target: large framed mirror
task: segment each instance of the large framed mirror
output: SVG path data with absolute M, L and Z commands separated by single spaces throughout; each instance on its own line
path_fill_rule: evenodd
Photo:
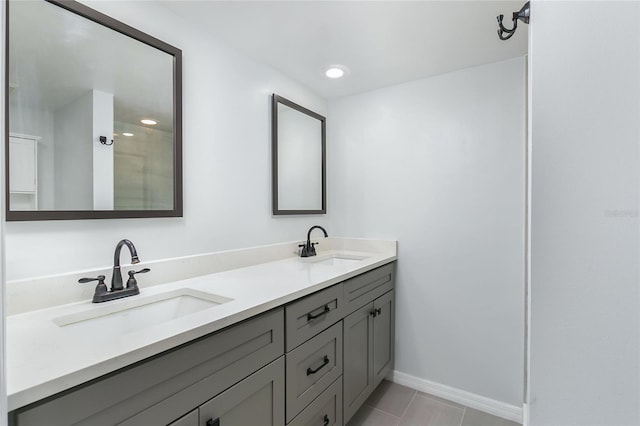
M 35 0 L 8 0 L 6 18 L 6 46 L 7 58 L 5 84 L 6 217 L 8 221 L 79 219 L 169 217 L 182 217 L 182 53 L 179 49 L 75 1 Z
M 326 121 L 325 117 L 273 93 L 272 100 L 272 189 L 273 215 L 326 214 Z

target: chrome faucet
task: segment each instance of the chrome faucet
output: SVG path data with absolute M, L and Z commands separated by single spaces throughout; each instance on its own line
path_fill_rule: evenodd
M 315 245 L 320 244 L 317 242 L 312 243 L 310 239 L 311 233 L 315 229 L 319 229 L 323 231 L 325 238 L 329 237 L 328 236 L 327 232 L 322 226 L 315 225 L 310 228 L 307 234 L 307 240 L 305 244 L 299 245 L 302 249 L 300 253 L 300 257 L 307 257 L 316 256 Z
M 134 245 L 130 240 L 122 239 L 116 246 L 114 257 L 114 263 L 110 289 L 109 290 L 104 282 L 105 276 L 100 274 L 97 278 L 81 278 L 78 283 L 86 283 L 94 281 L 98 281 L 98 285 L 96 286 L 93 298 L 93 303 L 98 303 L 139 294 L 140 292 L 134 274 L 150 272 L 150 268 L 145 268 L 139 271 L 128 271 L 129 278 L 127 282 L 126 289 L 123 285 L 120 263 L 120 254 L 123 245 L 126 245 L 130 252 L 131 256 L 131 263 L 136 264 L 140 262 Z

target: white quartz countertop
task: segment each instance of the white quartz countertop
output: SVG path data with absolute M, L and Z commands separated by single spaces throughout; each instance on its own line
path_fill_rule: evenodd
M 294 257 L 191 278 L 141 289 L 141 295 L 93 305 L 89 300 L 24 313 L 7 317 L 7 383 L 8 409 L 13 410 L 52 395 L 241 321 L 395 260 L 395 243 L 392 250 L 374 252 L 334 250 L 321 253 L 315 258 L 305 259 Z M 93 329 L 59 326 L 61 318 L 79 318 L 98 309 L 114 309 L 126 306 L 137 298 L 153 298 L 168 292 L 184 292 L 184 290 L 214 295 L 230 301 L 158 324 L 142 324 L 134 322 L 121 330 L 104 332 L 97 326 Z M 340 262 L 322 261 L 335 256 L 363 259 L 356 262 Z

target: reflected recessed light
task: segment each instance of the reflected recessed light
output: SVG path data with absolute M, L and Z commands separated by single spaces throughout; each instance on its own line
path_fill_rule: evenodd
M 135 135 L 132 133 L 125 132 L 121 134 L 124 136 L 131 137 Z
M 148 125 L 156 125 L 157 123 L 157 121 L 150 119 L 143 119 L 142 118 L 141 123 Z
M 337 67 L 333 67 L 326 70 L 325 75 L 330 78 L 338 78 L 342 77 L 345 73 L 343 69 Z

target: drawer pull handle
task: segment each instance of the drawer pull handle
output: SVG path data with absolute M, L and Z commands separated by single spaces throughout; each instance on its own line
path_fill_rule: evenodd
M 328 304 L 325 304 L 324 306 L 324 310 L 320 313 L 316 315 L 313 315 L 310 313 L 307 314 L 307 320 L 310 321 L 318 318 L 325 315 L 329 312 L 330 312 L 330 309 Z
M 324 356 L 323 364 L 319 366 L 319 367 L 315 369 L 307 368 L 307 376 L 314 374 L 315 374 L 319 371 L 324 367 L 330 363 L 329 359 L 327 355 Z
M 330 422 L 328 415 L 325 414 L 324 417 L 324 422 L 323 426 L 328 426 Z
M 210 419 L 206 422 L 206 426 L 220 426 L 220 418 L 216 418 L 214 421 L 214 419 Z

